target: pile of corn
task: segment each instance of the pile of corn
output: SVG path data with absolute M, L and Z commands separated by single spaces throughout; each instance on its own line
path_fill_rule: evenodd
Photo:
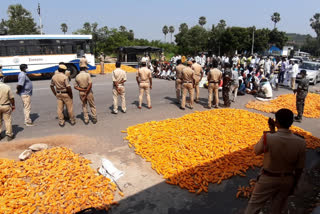
M 288 94 L 284 95 L 280 95 L 277 99 L 269 101 L 270 102 L 253 101 L 249 101 L 246 105 L 247 108 L 255 109 L 261 111 L 269 113 L 273 113 L 277 111 L 282 108 L 287 108 L 291 110 L 296 114 L 297 114 L 296 107 L 296 96 L 293 94 Z M 305 101 L 304 115 L 305 117 L 314 118 L 319 118 L 320 116 L 320 96 L 319 94 L 309 93 Z
M 147 161 L 151 163 L 152 168 L 159 174 L 162 174 L 167 183 L 179 186 L 193 192 L 199 193 L 203 191 L 208 192 L 208 183 L 218 183 L 235 175 L 245 176 L 246 171 L 251 167 L 262 165 L 263 156 L 257 156 L 254 154 L 253 147 L 260 139 L 264 131 L 269 130 L 267 122 L 268 118 L 262 115 L 243 110 L 229 109 L 221 109 L 192 113 L 176 119 L 169 119 L 158 122 L 154 121 L 129 127 L 125 132 L 127 132 L 126 138 L 129 142 L 129 147 L 135 146 L 135 152 Z M 320 147 L 320 139 L 314 137 L 308 132 L 296 127 L 292 127 L 293 132 L 298 133 L 306 138 L 308 148 L 313 148 Z
M 114 70 L 116 69 L 115 64 L 113 63 L 109 64 L 104 64 L 104 73 L 110 73 Z M 138 70 L 134 68 L 126 65 L 121 65 L 121 69 L 129 73 L 134 72 L 135 72 Z M 101 67 L 102 66 L 98 65 L 96 66 L 96 70 L 90 70 L 89 72 L 92 74 L 100 74 L 101 72 Z
M 239 186 L 238 189 L 236 196 L 236 198 L 242 197 L 247 198 L 249 199 L 251 196 L 254 189 L 255 185 L 257 181 L 253 179 L 252 178 L 249 182 L 249 186 Z
M 111 205 L 117 203 L 114 199 L 114 193 L 116 190 L 116 185 L 107 178 L 96 175 L 95 171 L 91 169 L 89 165 L 90 161 L 74 153 L 70 150 L 66 148 L 53 148 L 33 154 L 31 158 L 23 162 L 17 162 L 12 160 L 0 159 L 0 213 L 74 213 L 89 207 L 95 207 L 101 209 L 109 209 Z

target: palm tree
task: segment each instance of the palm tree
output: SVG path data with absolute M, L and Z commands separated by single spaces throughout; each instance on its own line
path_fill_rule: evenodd
M 311 29 L 314 29 L 317 35 L 317 39 L 318 37 L 320 40 L 320 13 L 316 13 L 313 17 L 313 18 L 310 19 L 311 24 L 309 25 L 313 28 Z
M 171 35 L 171 44 L 172 42 L 172 34 L 174 33 L 175 29 L 173 26 L 170 26 L 169 29 L 169 31 Z
M 68 27 L 66 23 L 62 23 L 61 25 L 61 29 L 64 34 L 68 31 Z
M 180 24 L 179 30 L 180 32 L 184 32 L 188 31 L 188 25 L 185 23 L 181 23 L 183 24 Z
M 199 18 L 199 22 L 198 22 L 201 27 L 202 25 L 202 27 L 207 23 L 206 18 L 207 17 L 202 16 Z
M 126 27 L 121 25 L 119 28 L 120 32 L 124 32 L 127 31 Z
M 276 28 L 276 24 L 281 20 L 280 15 L 278 12 L 275 12 L 271 17 L 272 22 L 274 22 L 274 30 Z
M 166 41 L 166 35 L 168 34 L 169 30 L 167 25 L 165 25 L 162 29 L 162 31 L 165 36 L 165 43 Z

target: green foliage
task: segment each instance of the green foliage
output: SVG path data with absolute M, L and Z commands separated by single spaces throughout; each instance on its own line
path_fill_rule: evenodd
M 8 8 L 7 12 L 8 16 L 8 20 L 2 20 L 2 21 L 0 25 L 0 30 L 4 31 L 4 33 L 11 35 L 35 34 L 39 34 L 39 31 L 35 22 L 30 12 L 24 8 L 21 4 L 18 4 L 14 5 L 10 5 Z
M 162 31 L 165 36 L 165 43 L 166 41 L 166 35 L 168 34 L 169 30 L 168 26 L 166 24 L 162 29 Z
M 271 17 L 272 22 L 274 22 L 274 30 L 276 28 L 276 24 L 281 20 L 280 15 L 278 12 L 275 12 Z
M 64 34 L 68 31 L 68 27 L 66 23 L 62 23 L 61 26 L 61 30 Z
M 301 51 L 307 52 L 314 56 L 320 56 L 320 42 L 318 38 L 314 38 L 310 36 L 312 35 L 307 35 L 306 40 L 304 44 L 301 48 Z
M 320 40 L 320 13 L 316 13 L 313 17 L 313 18 L 310 19 L 311 24 L 310 25 L 315 32 L 316 32 L 318 40 L 319 38 Z
M 199 18 L 199 22 L 198 20 L 199 25 L 203 27 L 207 22 L 206 19 L 206 17 L 202 16 Z

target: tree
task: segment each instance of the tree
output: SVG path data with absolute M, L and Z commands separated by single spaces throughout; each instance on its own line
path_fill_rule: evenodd
M 288 41 L 288 37 L 287 37 L 285 32 L 277 31 L 279 30 L 275 29 L 271 31 L 270 30 L 269 37 L 269 44 L 272 44 L 281 49 L 286 43 Z
M 171 35 L 171 44 L 172 42 L 172 34 L 174 33 L 175 29 L 173 26 L 170 26 L 169 29 L 169 31 Z
M 68 27 L 66 23 L 62 23 L 61 25 L 61 29 L 64 34 L 66 34 L 67 30 L 68 32 Z
M 7 34 L 12 35 L 33 34 L 39 34 L 39 31 L 35 22 L 30 12 L 24 8 L 23 8 L 21 4 L 18 4 L 14 5 L 10 5 L 8 8 L 7 12 L 9 19 L 5 21 L 5 19 L 2 23 L 2 24 L 7 30 Z
M 119 28 L 120 32 L 126 32 L 127 31 L 126 27 L 121 25 Z
M 198 20 L 199 25 L 203 27 L 207 22 L 206 19 L 206 17 L 202 16 L 199 18 L 199 22 Z
M 320 40 L 320 13 L 316 13 L 313 17 L 313 18 L 310 19 L 311 24 L 310 25 L 315 32 L 316 32 L 318 40 L 319 38 Z
M 271 17 L 272 22 L 274 22 L 274 30 L 276 28 L 276 24 L 281 20 L 280 15 L 278 12 L 275 12 Z
M 162 29 L 162 31 L 165 36 L 165 43 L 166 41 L 166 35 L 168 34 L 169 30 L 168 26 L 166 24 Z

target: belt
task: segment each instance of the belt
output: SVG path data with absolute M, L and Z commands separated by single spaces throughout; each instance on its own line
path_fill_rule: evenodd
M 66 91 L 58 91 L 56 92 L 61 94 L 62 93 L 69 93 Z
M 221 83 L 219 82 L 213 81 L 209 81 L 209 83 Z
M 0 104 L 2 106 L 10 105 L 10 103 L 6 104 Z
M 282 177 L 287 176 L 291 176 L 294 174 L 291 172 L 279 173 L 275 173 L 267 171 L 268 170 L 263 169 L 262 172 L 264 174 L 271 177 Z
M 194 83 L 192 82 L 186 81 L 188 82 L 182 82 L 185 83 Z

